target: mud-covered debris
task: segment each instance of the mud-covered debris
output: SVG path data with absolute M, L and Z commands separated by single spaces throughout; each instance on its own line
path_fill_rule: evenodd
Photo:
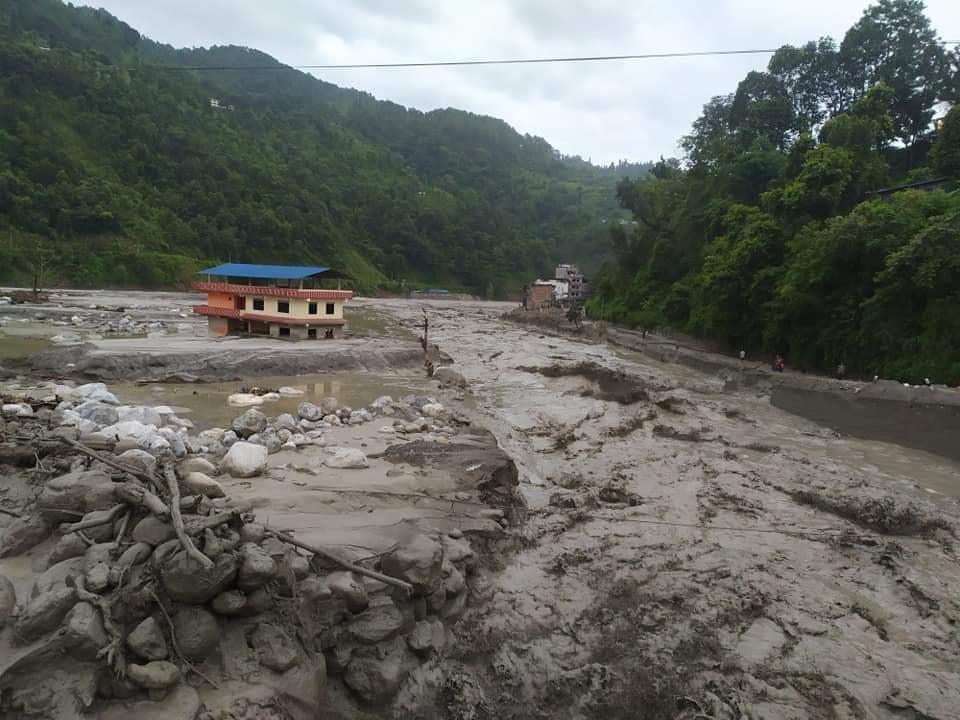
M 350 636 L 359 643 L 369 645 L 375 644 L 391 638 L 403 628 L 403 617 L 391 598 L 387 596 L 377 596 L 362 613 L 355 616 L 346 629 Z
M 239 568 L 237 578 L 237 587 L 244 591 L 250 591 L 262 586 L 273 578 L 276 570 L 276 564 L 273 558 L 259 546 L 252 543 L 247 543 L 241 548 Z
M 409 652 L 405 640 L 400 637 L 373 647 L 364 647 L 354 650 L 344 676 L 344 682 L 362 702 L 373 705 L 385 702 L 395 694 L 406 674 L 405 667 L 406 656 Z
M 220 637 L 220 630 L 215 616 L 204 608 L 195 606 L 179 607 L 173 616 L 172 621 L 178 649 L 184 658 L 190 661 L 199 662 L 204 660 L 216 650 L 219 645 Z
M 167 659 L 168 649 L 166 640 L 159 624 L 153 617 L 147 617 L 126 637 L 126 644 L 136 656 L 148 661 Z
M 29 550 L 47 538 L 50 534 L 51 528 L 39 513 L 17 518 L 6 527 L 0 537 L 0 558 L 21 554 Z
M 237 561 L 235 555 L 224 553 L 216 559 L 212 568 L 207 569 L 188 556 L 185 551 L 180 551 L 165 561 L 161 569 L 161 579 L 165 590 L 173 600 L 186 604 L 200 605 L 212 600 L 215 596 L 231 587 L 237 575 Z
M 15 634 L 25 640 L 34 640 L 51 631 L 58 626 L 77 601 L 76 589 L 64 585 L 60 585 L 43 592 L 32 598 L 18 618 L 15 625 Z
M 347 571 L 337 571 L 330 574 L 327 578 L 327 583 L 330 591 L 333 595 L 342 599 L 352 613 L 362 612 L 369 604 L 368 593 L 362 581 L 352 573 Z
M 369 467 L 369 463 L 365 453 L 359 449 L 346 447 L 334 447 L 328 449 L 332 454 L 325 459 L 324 463 L 327 467 L 339 469 L 357 469 Z
M 237 616 L 244 613 L 247 603 L 247 599 L 245 594 L 238 590 L 228 590 L 217 595 L 211 602 L 211 606 L 215 613 L 227 616 Z
M 204 473 L 195 471 L 184 474 L 183 481 L 184 488 L 191 493 L 202 495 L 209 498 L 220 498 L 225 497 L 225 491 L 218 481 L 213 479 Z
M 15 589 L 13 583 L 4 575 L 0 575 L 0 630 L 8 623 L 12 616 L 17 601 Z
M 867 497 L 855 495 L 831 494 L 811 489 L 791 490 L 790 495 L 798 502 L 818 508 L 854 522 L 862 526 L 884 534 L 897 535 L 930 534 L 938 530 L 945 530 L 955 535 L 955 530 L 949 522 L 931 509 L 925 509 L 918 504 L 906 501 L 900 501 L 888 495 L 880 497 Z
M 704 439 L 702 429 L 694 428 L 683 430 L 661 424 L 656 424 L 653 428 L 653 434 L 658 437 L 676 440 L 692 442 L 702 442 Z
M 381 567 L 386 574 L 402 579 L 413 585 L 416 593 L 426 595 L 432 592 L 439 586 L 442 576 L 443 548 L 437 541 L 422 533 L 416 533 L 408 542 L 404 543 L 382 558 Z
M 591 386 L 582 391 L 582 395 L 600 400 L 615 402 L 622 405 L 628 405 L 650 399 L 645 382 L 639 378 L 620 371 L 611 369 L 594 362 L 581 362 L 573 365 L 527 366 L 520 366 L 515 369 L 526 372 L 536 373 L 548 378 L 571 377 L 580 377 L 590 382 Z
M 285 672 L 298 663 L 298 654 L 294 643 L 284 630 L 275 624 L 267 623 L 259 623 L 250 636 L 250 643 L 256 652 L 260 663 L 264 666 L 276 672 Z
M 107 645 L 109 641 L 99 612 L 94 606 L 87 602 L 79 602 L 70 610 L 65 619 L 64 641 L 69 653 L 77 659 L 91 661 L 96 659 L 100 650 Z
M 170 687 L 180 679 L 180 672 L 176 665 L 168 661 L 152 661 L 143 665 L 132 663 L 127 666 L 127 675 L 136 684 L 146 689 L 153 690 L 161 690 Z

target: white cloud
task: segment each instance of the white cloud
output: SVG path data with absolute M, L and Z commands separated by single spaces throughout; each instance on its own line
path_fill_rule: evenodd
M 89 4 L 102 6 L 150 38 L 177 46 L 203 46 L 232 43 L 260 49 L 289 64 L 329 64 L 614 54 L 777 47 L 785 43 L 799 44 L 828 34 L 839 39 L 867 5 L 859 0 L 808 0 L 801 2 L 746 0 L 640 0 L 632 3 L 610 0 L 486 0 L 476 3 L 463 0 L 274 0 L 268 3 L 261 0 L 90 0 Z M 317 74 L 330 82 L 369 91 L 378 97 L 425 110 L 450 106 L 502 118 L 522 132 L 541 135 L 562 152 L 608 162 L 622 158 L 639 160 L 677 153 L 676 144 L 711 96 L 733 91 L 745 72 L 765 66 L 767 56 L 738 56 L 599 63 L 379 70 L 332 70 Z M 944 40 L 960 41 L 960 5 L 954 0 L 928 0 L 928 14 Z

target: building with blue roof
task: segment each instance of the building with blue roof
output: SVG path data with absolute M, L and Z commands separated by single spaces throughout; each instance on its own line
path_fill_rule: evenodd
M 208 317 L 210 335 L 223 336 L 230 334 L 268 335 L 281 338 L 300 339 L 331 338 L 341 336 L 345 324 L 343 306 L 353 295 L 352 291 L 342 289 L 342 281 L 350 277 L 323 266 L 300 266 L 227 263 L 198 271 L 202 278 L 192 283 L 194 289 L 207 294 L 206 304 L 194 306 L 194 312 Z M 331 281 L 336 281 L 336 289 L 323 287 Z

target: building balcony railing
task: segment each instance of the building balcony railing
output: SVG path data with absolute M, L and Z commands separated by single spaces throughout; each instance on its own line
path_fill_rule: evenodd
M 209 281 L 194 281 L 191 285 L 193 289 L 202 292 L 226 293 L 236 295 L 264 297 L 277 297 L 313 300 L 350 300 L 353 296 L 353 292 L 349 290 L 288 288 L 271 286 L 247 285 Z
M 341 326 L 345 324 L 345 320 L 341 318 L 314 316 L 269 315 L 261 312 L 247 312 L 230 308 L 206 305 L 196 305 L 192 307 L 194 314 L 241 320 L 245 320 L 286 325 L 309 326 Z

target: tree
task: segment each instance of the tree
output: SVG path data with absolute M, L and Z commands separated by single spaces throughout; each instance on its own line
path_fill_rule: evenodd
M 864 95 L 879 82 L 885 82 L 893 91 L 892 112 L 895 136 L 909 147 L 927 133 L 931 122 L 934 105 L 943 94 L 948 75 L 949 59 L 944 47 L 925 14 L 923 0 L 881 0 L 869 7 L 861 18 L 846 34 L 840 48 L 840 67 L 855 99 Z
M 955 105 L 946 115 L 938 131 L 936 140 L 931 151 L 931 158 L 934 170 L 939 176 L 956 179 L 960 178 L 960 105 Z
M 785 86 L 777 77 L 769 73 L 757 72 L 750 72 L 738 86 L 730 107 L 730 127 L 746 134 L 749 141 L 757 137 L 765 139 L 781 150 L 786 146 L 796 127 L 796 119 L 793 104 Z

